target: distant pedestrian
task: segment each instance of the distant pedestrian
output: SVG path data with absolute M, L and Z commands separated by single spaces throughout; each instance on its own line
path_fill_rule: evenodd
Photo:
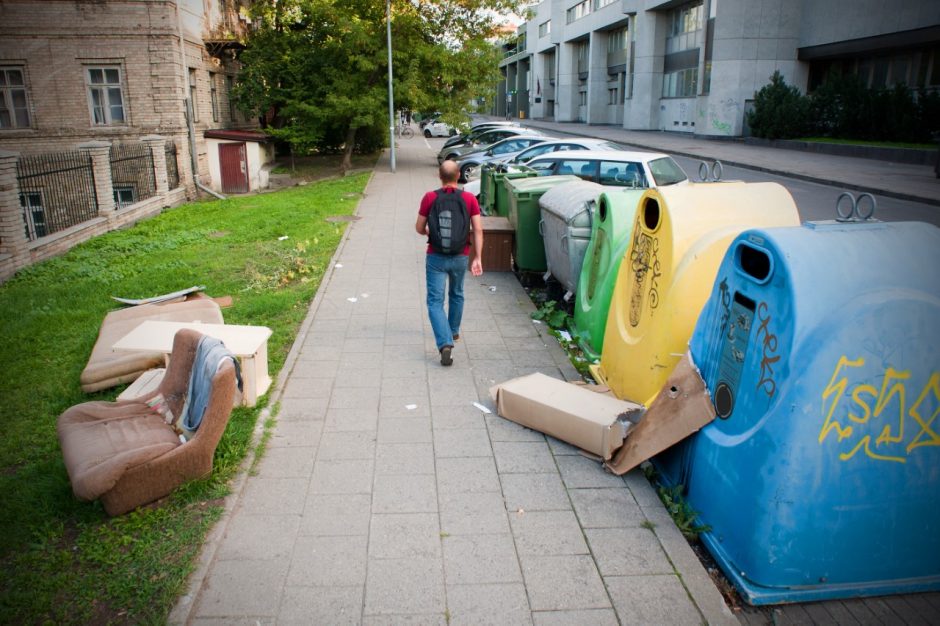
M 455 161 L 446 160 L 440 165 L 439 174 L 442 188 L 426 193 L 422 199 L 415 228 L 417 233 L 428 237 L 426 262 L 427 303 L 429 317 L 442 365 L 451 366 L 454 343 L 459 337 L 464 302 L 463 283 L 468 264 L 474 277 L 482 275 L 483 226 L 479 205 L 474 195 L 458 188 L 459 167 Z M 444 306 L 445 286 L 447 287 L 447 312 Z M 472 247 L 469 239 L 472 226 Z

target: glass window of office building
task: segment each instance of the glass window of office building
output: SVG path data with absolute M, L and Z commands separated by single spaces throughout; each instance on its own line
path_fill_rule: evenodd
M 551 33 L 551 21 L 547 20 L 539 25 L 538 30 L 538 35 L 540 38 L 546 36 Z
M 698 87 L 699 44 L 703 23 L 703 3 L 699 1 L 686 4 L 669 11 L 668 18 L 669 27 L 666 42 L 666 54 L 664 58 L 664 70 L 662 98 L 691 97 L 696 95 Z
M 592 7 L 592 0 L 584 0 L 573 7 L 568 9 L 566 14 L 567 16 L 567 23 L 571 23 L 591 13 Z

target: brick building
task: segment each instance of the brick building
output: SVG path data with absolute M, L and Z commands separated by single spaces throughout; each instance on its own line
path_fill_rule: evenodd
M 114 144 L 138 141 L 145 136 L 160 135 L 177 147 L 180 180 L 190 198 L 195 194 L 185 98 L 192 98 L 198 179 L 201 185 L 211 185 L 209 158 L 204 132 L 213 129 L 252 129 L 258 122 L 244 117 L 231 103 L 230 95 L 238 69 L 236 53 L 250 25 L 244 10 L 244 0 L 6 0 L 0 3 L 0 148 L 24 155 L 73 149 L 87 141 L 106 141 Z

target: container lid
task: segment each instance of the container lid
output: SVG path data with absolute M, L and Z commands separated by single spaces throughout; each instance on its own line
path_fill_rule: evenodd
M 542 195 L 539 202 L 541 209 L 559 217 L 566 222 L 570 222 L 577 216 L 587 211 L 587 203 L 595 200 L 604 188 L 599 184 L 579 179 L 575 181 L 556 186 Z
M 558 185 L 570 182 L 581 181 L 577 176 L 569 175 L 558 175 L 556 176 L 542 176 L 530 178 L 509 178 L 507 183 L 510 187 L 510 191 L 515 193 L 520 192 L 544 192 Z

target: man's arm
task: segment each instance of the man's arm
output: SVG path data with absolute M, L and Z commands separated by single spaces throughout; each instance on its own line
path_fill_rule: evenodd
M 416 221 L 415 228 L 416 231 L 419 235 L 426 236 L 428 235 L 427 222 L 427 218 L 419 214 Z
M 470 217 L 473 231 L 473 253 L 471 259 L 471 273 L 475 276 L 480 276 L 483 272 L 482 262 L 483 246 L 483 224 L 481 215 L 477 214 Z

